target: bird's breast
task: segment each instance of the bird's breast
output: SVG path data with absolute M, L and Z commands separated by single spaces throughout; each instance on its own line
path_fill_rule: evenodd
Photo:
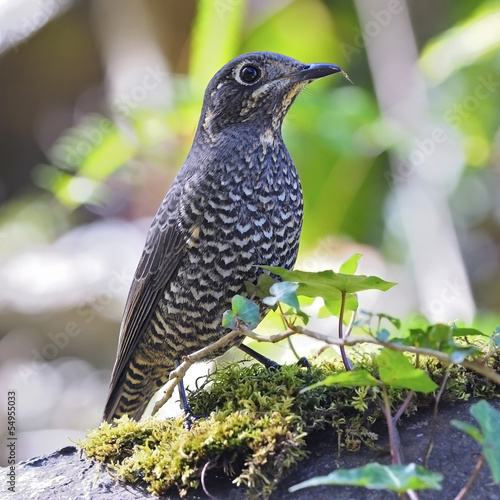
M 197 186 L 191 187 L 189 197 L 182 208 L 185 230 L 194 236 L 190 240 L 192 259 L 208 264 L 217 263 L 224 268 L 222 275 L 231 271 L 231 267 L 247 268 L 257 265 L 276 265 L 290 267 L 296 259 L 302 222 L 303 208 L 301 185 L 295 168 L 287 153 L 270 147 L 265 152 L 261 147 L 254 151 L 250 162 L 244 154 L 215 166 L 200 180 Z

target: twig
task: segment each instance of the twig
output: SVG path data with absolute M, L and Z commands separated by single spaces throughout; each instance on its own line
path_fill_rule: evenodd
M 388 432 L 392 462 L 395 465 L 401 465 L 402 461 L 401 452 L 401 445 L 398 433 L 392 416 L 391 411 L 390 403 L 386 384 L 382 384 L 382 409 L 387 421 L 388 428 Z
M 348 325 L 345 336 L 343 337 L 346 338 L 350 336 L 348 335 L 350 335 L 356 319 L 357 313 L 357 309 L 353 311 L 352 316 Z
M 480 471 L 484 463 L 485 459 L 484 454 L 481 455 L 476 465 L 472 474 L 467 483 L 461 490 L 455 498 L 454 500 L 463 500 L 470 491 L 473 484 L 477 478 Z
M 394 414 L 393 421 L 396 423 L 401 417 L 406 410 L 411 400 L 415 394 L 415 391 L 411 390 L 410 391 L 404 401 L 395 415 Z
M 287 338 L 295 333 L 299 333 L 316 339 L 324 342 L 330 345 L 343 346 L 351 346 L 359 344 L 366 343 L 388 348 L 392 350 L 434 357 L 443 363 L 448 364 L 456 364 L 449 355 L 439 351 L 389 342 L 380 340 L 370 336 L 359 336 L 340 339 L 316 332 L 307 329 L 299 326 L 294 326 L 293 329 L 266 337 L 250 331 L 243 332 L 251 338 L 260 342 L 270 342 L 275 343 Z M 464 360 L 459 364 L 488 378 L 500 385 L 500 374 L 487 366 L 477 362 Z
M 339 338 L 342 339 L 344 338 L 343 333 L 343 321 L 345 305 L 346 296 L 346 292 L 342 290 L 341 293 L 341 301 L 339 315 L 339 323 L 338 330 Z M 353 367 L 347 355 L 345 350 L 345 346 L 341 345 L 340 348 L 341 357 L 346 370 L 347 371 L 352 371 Z
M 230 332 L 219 339 L 215 342 L 189 355 L 184 357 L 182 363 L 170 373 L 168 383 L 163 396 L 154 406 L 152 413 L 154 416 L 162 406 L 169 400 L 173 393 L 177 384 L 182 380 L 190 366 L 206 357 L 211 353 L 223 347 L 236 337 L 247 334 L 249 330 L 245 329 L 246 330 L 235 330 Z
M 346 338 L 336 338 L 298 326 L 293 326 L 287 331 L 268 336 L 263 336 L 255 333 L 244 326 L 238 330 L 231 331 L 215 342 L 185 357 L 180 365 L 170 373 L 168 386 L 162 399 L 155 404 L 152 414 L 156 413 L 172 395 L 176 385 L 184 376 L 190 366 L 206 357 L 211 353 L 223 347 L 237 336 L 245 335 L 259 342 L 267 342 L 276 343 L 295 334 L 302 334 L 324 342 L 330 345 L 342 346 L 351 346 L 364 343 L 385 347 L 400 352 L 406 352 L 433 357 L 446 364 L 455 364 L 450 356 L 439 351 L 389 342 L 380 340 L 370 336 L 350 336 Z M 500 385 L 500 374 L 489 367 L 475 361 L 464 361 L 459 364 L 488 378 Z
M 435 434 L 437 425 L 438 409 L 439 403 L 446 386 L 449 376 L 449 367 L 448 367 L 445 374 L 444 378 L 437 395 L 435 401 L 433 413 L 433 417 L 430 431 L 428 444 L 425 452 L 423 462 L 423 466 L 426 467 L 433 447 Z

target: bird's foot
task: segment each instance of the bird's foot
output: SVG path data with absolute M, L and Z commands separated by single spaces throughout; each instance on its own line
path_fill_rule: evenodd
M 306 357 L 302 357 L 297 361 L 296 365 L 300 367 L 306 368 L 309 370 L 310 370 L 312 366 L 311 364 Z
M 205 415 L 194 415 L 194 414 L 189 405 L 185 405 L 187 406 L 183 407 L 183 412 L 185 416 L 184 425 L 186 431 L 190 431 L 193 424 L 199 420 L 207 418 L 207 416 Z

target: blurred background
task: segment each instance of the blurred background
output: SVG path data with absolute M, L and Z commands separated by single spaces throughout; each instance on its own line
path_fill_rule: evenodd
M 123 306 L 151 219 L 191 146 L 205 87 L 215 72 L 232 57 L 248 51 L 265 50 L 283 53 L 308 63 L 331 61 L 349 73 L 354 85 L 338 76 L 313 83 L 300 95 L 284 122 L 284 137 L 302 179 L 305 201 L 305 219 L 298 268 L 309 270 L 335 269 L 355 252 L 364 254 L 359 273 L 377 275 L 400 284 L 388 292 L 361 296 L 363 308 L 394 315 L 408 321 L 422 316 L 431 321 L 463 321 L 491 332 L 500 322 L 500 6 L 498 1 L 454 2 L 450 0 L 214 0 L 185 1 L 121 0 L 0 0 L 0 392 L 0 435 L 5 443 L 7 390 L 17 391 L 17 460 L 21 460 L 69 444 L 99 424 L 115 355 Z M 6 464 L 6 447 L 0 448 L 0 465 Z M 287 359 L 286 344 L 279 360 Z

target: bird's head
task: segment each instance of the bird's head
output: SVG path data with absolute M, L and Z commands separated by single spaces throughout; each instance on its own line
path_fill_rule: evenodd
M 316 79 L 343 71 L 338 66 L 331 64 L 305 64 L 284 55 L 268 52 L 255 52 L 242 55 L 230 61 L 218 71 L 207 86 L 198 132 L 206 136 L 209 141 L 216 142 L 221 133 L 240 134 L 240 127 L 257 127 L 274 133 L 279 132 L 284 117 L 299 92 L 309 83 Z

